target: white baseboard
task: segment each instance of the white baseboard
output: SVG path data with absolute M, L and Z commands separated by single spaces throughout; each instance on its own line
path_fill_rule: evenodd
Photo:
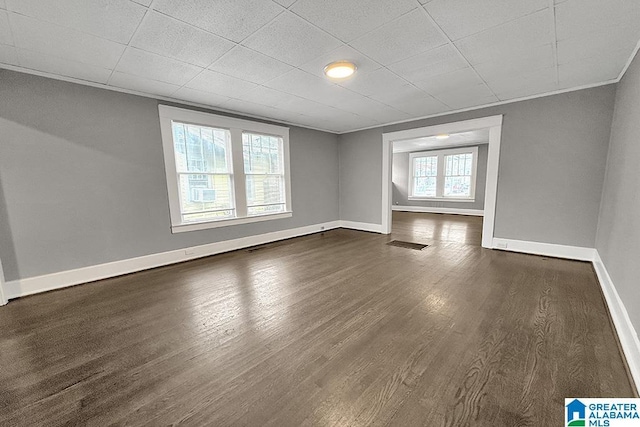
M 594 268 L 601 286 L 610 314 L 631 374 L 636 386 L 636 390 L 640 389 L 640 341 L 626 309 L 602 260 L 596 249 L 593 262 Z
M 509 251 L 546 256 L 569 259 L 587 261 L 594 261 L 596 250 L 591 248 L 544 243 L 517 240 L 498 238 L 493 238 L 493 244 L 491 248 Z
M 356 230 L 380 233 L 382 232 L 382 225 L 380 224 L 365 223 L 361 222 L 347 221 L 342 220 L 340 223 L 340 228 L 346 228 Z
M 392 205 L 392 210 L 395 211 L 418 212 L 425 213 L 433 213 L 452 214 L 461 215 L 480 216 L 484 216 L 484 210 L 468 209 L 455 208 L 433 207 L 411 206 Z
M 107 263 L 7 282 L 5 284 L 5 295 L 7 299 L 11 299 L 47 291 L 122 275 L 176 263 L 272 242 L 341 227 L 341 221 L 332 221 L 313 225 L 252 236 L 159 253 Z

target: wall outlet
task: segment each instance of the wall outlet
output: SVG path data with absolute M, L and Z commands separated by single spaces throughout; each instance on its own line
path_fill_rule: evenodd
M 508 245 L 506 242 L 499 242 L 494 246 L 499 249 L 507 249 Z

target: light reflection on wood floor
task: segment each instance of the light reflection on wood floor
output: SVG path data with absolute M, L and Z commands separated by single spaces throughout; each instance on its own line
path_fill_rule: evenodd
M 243 250 L 11 301 L 0 309 L 0 426 L 40 426 L 85 425 L 294 426 L 551 426 L 563 424 L 564 396 L 630 396 L 632 391 L 593 271 L 588 263 L 489 250 L 479 247 L 481 218 L 441 215 L 395 213 L 392 236 L 341 229 L 275 243 L 256 251 Z M 385 245 L 392 238 L 432 244 L 421 252 Z

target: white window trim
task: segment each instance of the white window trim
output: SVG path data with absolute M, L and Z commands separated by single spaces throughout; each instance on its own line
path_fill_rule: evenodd
M 408 200 L 431 201 L 462 202 L 475 202 L 475 197 L 477 170 L 478 146 L 464 147 L 451 149 L 416 152 L 410 153 L 409 160 L 409 189 Z M 444 159 L 446 155 L 473 153 L 470 195 L 469 197 L 447 197 L 443 196 L 444 190 Z M 432 157 L 437 155 L 436 197 L 430 197 L 414 196 L 414 159 L 420 157 Z
M 289 141 L 289 128 L 280 126 L 212 114 L 163 105 L 159 105 L 159 112 L 170 212 L 172 233 L 184 232 L 266 221 L 292 217 Z M 176 121 L 218 128 L 228 129 L 231 133 L 232 179 L 232 186 L 234 194 L 236 218 L 228 218 L 210 221 L 182 223 L 172 127 L 172 121 Z M 246 216 L 246 195 L 243 153 L 242 148 L 242 132 L 252 132 L 282 137 L 283 142 L 284 172 L 286 200 L 285 212 L 255 216 Z

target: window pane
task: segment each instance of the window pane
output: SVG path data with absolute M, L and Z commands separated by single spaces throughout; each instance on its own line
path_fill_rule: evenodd
M 247 207 L 262 205 L 283 203 L 285 202 L 284 181 L 284 177 L 276 175 L 246 175 Z
M 172 122 L 175 152 L 176 168 L 178 172 L 230 173 L 230 132 L 227 130 L 181 123 L 177 122 Z
M 231 180 L 230 175 L 183 174 L 180 174 L 179 179 L 181 206 L 181 213 L 190 213 L 215 210 L 220 210 L 233 209 Z
M 444 187 L 444 191 L 443 195 L 446 197 L 470 197 L 471 193 L 471 178 L 468 176 L 458 176 L 454 177 L 445 177 Z
M 243 146 L 244 166 L 246 178 L 247 212 L 249 216 L 262 215 L 286 211 L 286 200 L 283 158 L 283 141 L 280 137 L 244 132 L 243 137 Z
M 275 174 L 283 174 L 282 161 L 282 139 L 278 137 L 248 133 L 243 133 L 243 146 L 244 166 L 246 174 L 264 174 L 268 173 Z
M 445 176 L 471 176 L 472 173 L 473 155 L 472 153 L 466 153 L 464 154 L 459 154 L 449 155 L 445 156 Z
M 428 157 L 414 157 L 414 169 L 413 173 L 415 177 L 437 176 L 437 156 L 430 156 Z
M 414 196 L 425 197 L 436 197 L 436 177 L 415 177 L 414 180 Z

